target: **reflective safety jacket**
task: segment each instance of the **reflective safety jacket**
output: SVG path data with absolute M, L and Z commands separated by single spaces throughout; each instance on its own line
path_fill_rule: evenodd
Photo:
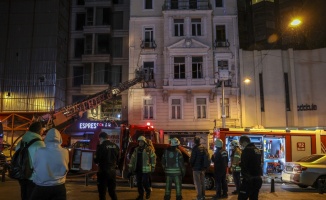
M 148 146 L 146 144 L 142 152 L 142 173 L 145 173 L 154 172 L 156 164 L 156 155 L 153 150 Z M 131 157 L 130 162 L 128 165 L 129 166 L 129 170 L 130 172 L 134 172 L 136 171 L 137 159 L 138 151 L 140 151 L 140 146 L 136 147 Z
M 241 151 L 239 147 L 235 147 L 232 151 L 231 156 L 231 167 L 233 172 L 240 172 L 241 170 L 240 164 L 241 158 Z
M 162 157 L 162 163 L 163 169 L 164 169 L 167 176 L 170 175 L 180 175 L 184 176 L 185 172 L 185 169 L 183 156 L 180 150 L 175 147 L 170 146 L 169 148 L 165 149 L 165 150 Z

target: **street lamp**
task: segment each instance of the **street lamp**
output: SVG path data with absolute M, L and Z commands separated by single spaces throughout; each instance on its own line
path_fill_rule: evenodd
M 225 128 L 226 123 L 225 119 L 226 121 L 225 106 L 225 81 L 229 80 L 230 78 L 230 74 L 229 70 L 223 69 L 219 69 L 217 75 L 218 73 L 218 80 L 221 81 L 222 93 L 222 116 L 221 114 L 222 122 L 222 128 Z

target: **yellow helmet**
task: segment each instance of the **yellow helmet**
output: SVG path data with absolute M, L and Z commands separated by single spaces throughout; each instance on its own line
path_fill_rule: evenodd
M 171 144 L 171 146 L 176 146 L 180 145 L 180 141 L 176 138 L 172 138 L 171 140 L 170 138 Z
M 137 140 L 140 141 L 144 141 L 146 144 L 146 138 L 144 136 L 140 136 L 140 138 L 139 136 Z
M 220 139 L 216 139 L 215 144 L 216 147 L 220 147 L 220 149 L 223 145 L 223 141 Z

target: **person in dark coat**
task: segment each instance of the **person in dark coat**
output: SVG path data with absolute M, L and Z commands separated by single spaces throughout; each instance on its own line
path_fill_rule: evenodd
M 196 136 L 195 136 L 194 140 L 195 146 L 193 147 L 190 159 L 190 163 L 192 167 L 193 171 L 193 178 L 197 194 L 197 200 L 204 200 L 205 198 L 205 171 L 206 169 L 204 165 L 204 156 L 206 156 L 207 149 L 202 145 L 200 143 L 200 138 Z
M 214 165 L 214 176 L 216 184 L 216 195 L 212 199 L 216 200 L 220 198 L 227 198 L 228 196 L 228 188 L 226 178 L 227 169 L 228 165 L 228 155 L 227 151 L 223 148 L 223 141 L 220 139 L 216 139 L 215 144 L 216 149 L 211 159 L 213 161 Z
M 98 189 L 99 197 L 100 200 L 106 200 L 106 190 L 107 190 L 112 200 L 117 200 L 116 189 L 116 171 L 117 163 L 119 156 L 119 147 L 114 143 L 109 140 L 108 137 L 107 133 L 103 132 L 99 133 L 99 138 L 100 144 L 97 149 L 95 154 L 94 161 L 98 165 L 97 180 L 97 185 Z
M 251 142 L 249 137 L 247 136 L 241 136 L 239 142 L 243 150 L 242 152 L 240 165 L 241 169 L 241 173 L 243 178 L 240 186 L 240 190 L 238 196 L 238 200 L 247 200 L 248 198 L 251 200 L 258 200 L 258 197 L 259 191 L 262 185 L 262 180 L 261 175 L 262 177 L 261 155 L 261 151 L 252 143 Z

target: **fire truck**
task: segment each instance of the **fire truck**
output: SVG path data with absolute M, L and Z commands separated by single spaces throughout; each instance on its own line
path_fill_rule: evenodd
M 71 139 L 69 135 L 65 133 L 65 130 L 78 119 L 82 117 L 83 113 L 91 109 L 96 108 L 103 102 L 111 100 L 122 92 L 139 83 L 145 85 L 155 80 L 153 80 L 146 77 L 151 77 L 142 69 L 137 69 L 135 72 L 135 78 L 122 83 L 116 87 L 112 87 L 92 95 L 80 101 L 45 114 L 31 121 L 40 121 L 45 122 L 46 131 L 53 127 L 59 130 L 62 136 L 63 142 L 62 146 L 66 147 L 70 145 L 70 141 Z M 119 126 L 113 122 L 108 127 L 98 126 L 92 138 L 88 141 L 89 145 L 87 147 L 69 148 L 70 152 L 70 168 L 74 170 L 97 170 L 93 162 L 93 155 L 96 149 L 98 142 L 98 136 L 100 132 L 107 132 L 111 140 L 114 140 L 120 148 L 120 160 L 123 160 L 124 154 L 128 144 L 131 141 L 135 141 L 138 135 L 143 135 L 150 139 L 154 142 L 158 141 L 153 127 L 149 125 L 123 125 Z M 2 134 L 2 124 L 0 120 L 0 127 L 1 129 L 0 134 Z
M 239 140 L 240 136 L 247 135 L 256 146 L 256 147 L 260 149 L 262 153 L 262 162 L 264 175 L 280 176 L 286 162 L 291 162 L 312 154 L 326 154 L 326 130 L 312 130 L 270 129 L 239 128 L 220 128 L 218 131 L 214 132 L 214 138 L 220 138 L 224 143 L 227 150 L 231 153 L 230 144 L 232 140 Z

